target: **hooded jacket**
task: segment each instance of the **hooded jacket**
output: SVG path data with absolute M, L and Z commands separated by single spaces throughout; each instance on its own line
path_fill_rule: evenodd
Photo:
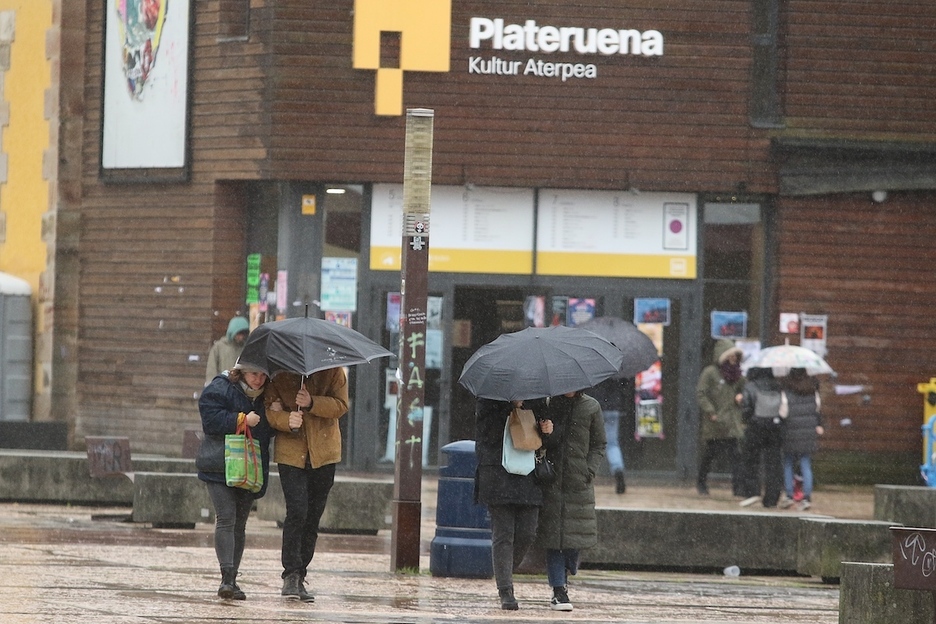
M 349 405 L 348 382 L 344 369 L 339 367 L 316 372 L 305 379 L 305 386 L 312 398 L 312 404 L 303 414 L 303 424 L 297 432 L 290 431 L 289 422 L 289 412 L 297 409 L 296 396 L 302 382 L 302 376 L 292 373 L 279 373 L 272 378 L 265 393 L 267 416 L 271 426 L 277 431 L 274 447 L 274 462 L 304 469 L 308 463 L 315 468 L 340 462 L 342 455 L 342 442 L 338 419 L 347 413 Z M 279 400 L 284 410 L 273 410 L 270 405 Z
M 548 549 L 585 549 L 597 544 L 597 517 L 595 507 L 594 478 L 603 462 L 606 446 L 603 417 L 598 401 L 587 395 L 581 394 L 573 398 L 551 397 L 547 418 L 553 421 L 554 431 L 545 442 L 548 457 L 554 461 L 557 474 L 556 481 L 543 489 L 543 504 L 540 511 L 536 545 Z
M 235 316 L 229 322 L 225 337 L 218 340 L 213 344 L 208 354 L 206 369 L 206 386 L 218 374 L 233 367 L 243 349 L 243 344 L 237 344 L 234 339 L 237 334 L 249 330 L 249 324 L 247 318 L 240 316 Z
M 744 429 L 742 422 L 741 408 L 734 398 L 743 391 L 745 381 L 743 377 L 733 382 L 726 381 L 722 375 L 720 366 L 732 352 L 741 353 L 729 339 L 719 339 L 714 346 L 712 364 L 703 369 L 697 384 L 697 400 L 700 412 L 701 434 L 703 440 L 738 438 L 743 437 Z

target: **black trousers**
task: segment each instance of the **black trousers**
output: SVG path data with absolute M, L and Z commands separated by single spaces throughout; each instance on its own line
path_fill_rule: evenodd
M 716 458 L 723 455 L 728 458 L 731 472 L 732 489 L 733 495 L 742 495 L 742 485 L 740 481 L 740 472 L 738 468 L 739 458 L 739 441 L 735 438 L 718 438 L 705 441 L 702 457 L 700 463 L 697 480 L 698 485 L 706 487 L 708 475 L 712 464 Z
M 741 470 L 742 496 L 761 496 L 761 469 L 763 466 L 763 506 L 772 507 L 777 505 L 783 485 L 783 472 L 781 456 L 781 425 L 753 418 L 748 424 L 742 443 L 741 458 Z
M 252 493 L 245 489 L 230 487 L 224 483 L 206 482 L 209 495 L 215 508 L 216 522 L 214 537 L 214 544 L 217 558 L 221 569 L 236 572 L 239 568 L 245 545 L 245 529 L 255 497 Z
M 489 505 L 488 508 L 491 519 L 492 531 L 492 561 L 497 589 L 513 587 L 513 570 L 520 565 L 536 537 L 539 511 L 539 507 L 530 505 Z
M 281 558 L 284 570 L 282 574 L 283 578 L 292 573 L 299 573 L 304 580 L 309 565 L 314 555 L 318 534 L 319 524 L 327 502 L 328 495 L 334 483 L 336 468 L 336 464 L 330 464 L 317 468 L 300 468 L 278 463 L 278 469 L 286 505 L 286 515 L 283 525 L 283 532 Z

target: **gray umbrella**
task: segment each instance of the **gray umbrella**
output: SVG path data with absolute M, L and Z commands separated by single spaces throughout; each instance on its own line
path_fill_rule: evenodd
M 282 370 L 302 375 L 310 375 L 317 371 L 369 362 L 376 358 L 392 356 L 391 352 L 357 331 L 330 321 L 313 318 L 293 318 L 262 324 L 249 335 L 237 362 L 256 366 L 271 376 Z
M 575 328 L 558 326 L 549 328 L 529 328 L 501 336 L 479 349 L 466 363 L 458 382 L 477 397 L 499 400 L 523 400 L 553 396 L 589 388 L 618 373 L 624 356 L 613 344 L 591 332 Z
M 597 334 L 614 344 L 622 353 L 624 358 L 618 375 L 623 378 L 631 378 L 651 367 L 659 358 L 656 347 L 650 338 L 638 329 L 634 324 L 619 317 L 607 316 L 592 319 L 578 327 Z

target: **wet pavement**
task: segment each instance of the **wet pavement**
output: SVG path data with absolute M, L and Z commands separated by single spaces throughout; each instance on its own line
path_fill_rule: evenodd
M 390 570 L 390 533 L 382 531 L 377 535 L 322 535 L 307 583 L 316 597 L 315 604 L 301 604 L 280 598 L 279 530 L 274 523 L 251 518 L 239 584 L 249 597 L 245 602 L 221 601 L 215 595 L 219 579 L 209 524 L 192 529 L 158 529 L 122 520 L 131 510 L 0 503 L 0 621 L 4 624 L 76 624 L 314 622 L 354 623 L 519 622 L 531 621 L 661 623 L 803 623 L 830 624 L 838 622 L 838 587 L 813 578 L 704 575 L 683 573 L 583 570 L 570 581 L 571 613 L 555 613 L 548 608 L 549 591 L 543 575 L 520 575 L 514 580 L 520 611 L 500 611 L 492 579 L 435 578 L 429 574 L 429 544 L 434 534 L 436 481 L 426 478 L 422 497 L 421 572 L 397 575 Z M 607 484 L 598 485 L 599 506 L 657 508 L 738 509 L 738 501 L 722 488 L 714 487 L 710 497 L 700 497 L 690 488 L 636 483 L 621 497 Z M 813 498 L 818 513 L 853 518 L 870 518 L 873 507 L 872 487 L 818 490 Z

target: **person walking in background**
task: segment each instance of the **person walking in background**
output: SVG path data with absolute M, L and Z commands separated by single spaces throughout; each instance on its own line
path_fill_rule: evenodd
M 276 431 L 274 455 L 286 504 L 281 553 L 283 586 L 281 593 L 285 598 L 313 602 L 315 597 L 305 589 L 305 579 L 316 548 L 319 524 L 335 479 L 336 466 L 342 459 L 342 443 L 338 419 L 348 412 L 349 400 L 347 375 L 342 367 L 320 371 L 306 377 L 287 372 L 276 374 L 270 383 L 266 398 L 267 414 L 271 425 Z
M 595 509 L 594 479 L 603 461 L 606 447 L 605 431 L 600 404 L 594 399 L 579 390 L 549 399 L 548 418 L 553 424 L 553 433 L 544 442 L 548 456 L 555 464 L 557 478 L 553 483 L 544 487 L 536 545 L 545 549 L 547 576 L 552 592 L 550 608 L 557 611 L 571 611 L 573 607 L 568 594 L 568 576 L 577 574 L 581 551 L 597 544 L 597 517 Z
M 783 472 L 781 460 L 781 428 L 780 407 L 781 403 L 780 384 L 774 377 L 771 368 L 751 367 L 747 373 L 747 380 L 742 393 L 741 411 L 745 429 L 741 452 L 741 495 L 745 497 L 740 506 L 748 506 L 762 500 L 763 506 L 768 508 L 777 506 L 783 485 Z M 761 469 L 763 465 L 763 496 L 761 500 Z
M 537 417 L 541 434 L 547 438 L 552 432 L 552 423 L 542 419 L 546 401 L 511 402 L 480 398 L 476 402 L 475 444 L 478 464 L 475 480 L 475 501 L 487 506 L 491 520 L 492 536 L 492 561 L 496 585 L 502 609 L 515 610 L 519 608 L 513 589 L 513 572 L 522 562 L 536 535 L 542 492 L 533 475 L 519 475 L 510 473 L 502 466 L 504 432 L 508 417 L 515 406 L 532 409 Z
M 604 422 L 607 445 L 606 455 L 610 471 L 615 480 L 615 490 L 618 495 L 626 493 L 625 468 L 624 458 L 620 445 L 620 423 L 625 414 L 629 413 L 634 404 L 634 393 L 633 380 L 612 377 L 585 392 L 590 396 L 597 400 L 601 408 Z
M 265 494 L 269 476 L 269 449 L 272 432 L 266 419 L 262 397 L 267 381 L 265 373 L 248 366 L 237 365 L 215 377 L 203 391 L 199 400 L 199 409 L 204 436 L 196 455 L 198 478 L 205 482 L 215 511 L 214 545 L 221 572 L 221 583 L 217 592 L 219 597 L 226 599 L 245 600 L 246 596 L 236 582 L 245 544 L 246 524 L 254 501 Z M 225 468 L 225 435 L 234 433 L 242 422 L 250 428 L 253 439 L 259 444 L 264 481 L 260 492 L 253 493 L 246 489 L 226 485 Z
M 785 416 L 782 427 L 782 450 L 785 498 L 780 503 L 781 508 L 787 508 L 793 505 L 794 485 L 794 468 L 798 464 L 802 477 L 803 498 L 799 505 L 799 510 L 804 511 L 812 507 L 811 498 L 814 483 L 810 457 L 818 450 L 818 437 L 824 434 L 821 415 L 821 402 L 818 391 L 818 382 L 801 368 L 794 368 L 782 382 Z
M 210 349 L 207 358 L 205 384 L 210 383 L 220 372 L 233 368 L 244 347 L 249 331 L 249 324 L 246 318 L 241 316 L 234 316 L 229 322 L 225 336 L 215 342 Z
M 700 495 L 708 495 L 707 478 L 713 462 L 719 456 L 727 456 L 731 469 L 733 495 L 741 496 L 740 473 L 738 467 L 739 443 L 744 433 L 740 407 L 741 393 L 745 383 L 740 366 L 742 351 L 727 339 L 718 339 L 713 350 L 713 363 L 703 369 L 697 384 L 697 399 L 700 412 L 701 437 L 704 444 L 697 477 L 697 490 Z

